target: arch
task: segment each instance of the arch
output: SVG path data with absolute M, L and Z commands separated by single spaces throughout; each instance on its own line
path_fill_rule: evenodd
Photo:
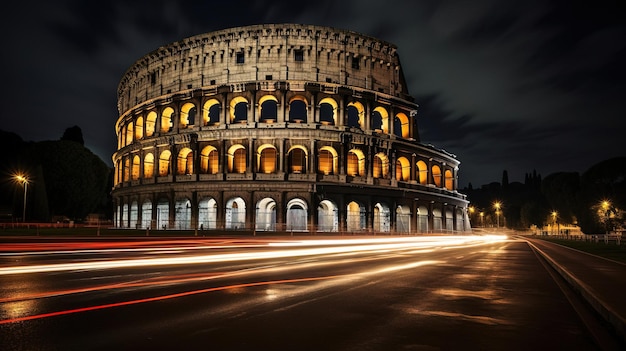
M 231 173 L 245 173 L 247 169 L 247 154 L 246 150 L 244 146 L 240 144 L 237 144 L 230 147 L 228 151 L 228 171 Z
M 169 150 L 165 150 L 163 151 L 162 151 L 159 157 L 159 176 L 168 176 L 170 173 L 170 165 L 171 153 Z
M 294 198 L 287 203 L 286 220 L 286 230 L 291 231 L 306 231 L 308 228 L 307 224 L 308 214 L 308 206 L 305 200 L 298 198 Z
M 372 115 L 372 129 L 379 130 L 388 135 L 389 129 L 389 115 L 387 110 L 382 106 L 378 106 L 373 109 Z
M 124 145 L 126 146 L 132 144 L 133 140 L 134 132 L 133 126 L 133 122 L 132 121 L 127 124 L 126 128 L 125 141 Z
M 428 181 L 428 169 L 427 165 L 424 161 L 420 160 L 419 160 L 416 165 L 417 166 L 418 176 L 418 180 L 419 184 L 427 185 Z
M 421 232 L 428 232 L 429 228 L 428 227 L 428 210 L 426 206 L 419 206 L 417 210 L 417 230 Z
M 217 203 L 215 199 L 211 198 L 205 198 L 199 201 L 198 208 L 198 221 L 200 229 L 217 229 Z
M 240 197 L 236 197 L 228 200 L 226 204 L 225 213 L 225 229 L 245 229 L 246 221 L 246 205 L 244 200 Z
M 431 171 L 433 178 L 433 182 L 437 187 L 441 187 L 442 185 L 442 181 L 441 177 L 442 173 L 441 174 L 441 169 L 438 165 L 434 165 L 431 167 Z
M 172 117 L 174 113 L 174 109 L 170 107 L 167 107 L 162 111 L 161 116 L 161 127 L 160 131 L 165 133 L 171 131 L 173 126 Z
M 193 164 L 193 151 L 189 148 L 183 148 L 178 152 L 177 163 L 177 175 L 188 175 L 194 173 Z
M 230 120 L 231 123 L 243 123 L 247 121 L 247 117 L 248 101 L 247 99 L 241 96 L 237 96 L 232 99 L 229 104 Z
M 141 215 L 142 213 L 141 220 L 141 225 L 140 223 L 141 228 L 150 229 L 151 229 L 152 225 L 152 202 L 148 199 L 147 199 L 142 203 L 141 208 Z
M 450 208 L 446 208 L 445 211 L 445 216 L 444 221 L 445 219 L 445 225 L 444 227 L 446 231 L 452 231 L 453 229 L 453 225 L 454 221 L 453 216 L 453 212 Z
M 432 210 L 433 224 L 433 231 L 441 231 L 442 229 L 442 223 L 443 219 L 442 212 L 439 208 L 435 208 Z
M 338 155 L 337 151 L 333 148 L 329 146 L 325 146 L 320 148 L 318 155 L 318 173 L 326 175 L 330 175 L 335 174 L 337 167 L 338 159 Z
M 124 228 L 128 228 L 129 226 L 128 218 L 129 210 L 129 205 L 126 203 L 124 203 L 121 208 L 121 220 L 120 227 Z
M 397 136 L 404 138 L 409 138 L 409 118 L 403 113 L 401 112 L 397 114 L 396 115 L 394 119 L 394 134 Z
M 302 96 L 297 95 L 291 98 L 289 102 L 289 122 L 303 123 L 307 123 L 308 107 L 308 103 L 306 99 Z
M 157 228 L 155 229 L 165 229 L 169 228 L 169 202 L 166 198 L 162 198 L 158 200 L 156 212 L 157 220 L 156 218 Z
M 337 125 L 337 114 L 338 104 L 333 98 L 327 97 L 322 99 L 318 105 L 319 107 L 320 119 L 320 123 L 328 125 Z
M 130 158 L 129 156 L 125 157 L 124 158 L 124 164 L 123 177 L 123 181 L 126 182 L 130 180 L 130 168 L 131 170 L 130 161 L 131 163 Z
M 389 171 L 389 161 L 387 155 L 381 152 L 374 155 L 372 169 L 373 167 L 373 178 L 387 178 Z
M 387 204 L 381 203 L 377 203 L 374 205 L 373 224 L 373 230 L 379 232 L 390 232 L 390 223 L 391 221 L 390 210 Z
M 298 174 L 302 173 L 307 173 L 307 166 L 308 158 L 307 149 L 303 146 L 297 145 L 290 148 L 288 152 L 288 167 L 289 173 L 293 173 Z
M 348 103 L 346 110 L 347 114 L 347 119 L 346 124 L 348 127 L 352 127 L 356 128 L 363 129 L 364 124 L 364 120 L 365 110 L 363 104 L 357 101 Z
M 276 172 L 277 158 L 277 150 L 273 145 L 269 144 L 262 144 L 257 150 L 257 162 L 258 168 L 257 172 L 264 173 L 268 174 Z
M 134 140 L 139 140 L 143 138 L 143 136 L 144 130 L 143 132 L 144 125 L 144 121 L 142 116 L 138 116 L 135 122 L 135 131 Z
M 324 200 L 319 203 L 318 208 L 318 231 L 327 232 L 338 232 L 338 209 L 335 203 L 330 200 Z
M 352 232 L 356 231 L 360 231 L 366 228 L 366 211 L 364 206 L 355 201 L 351 201 L 351 202 L 347 204 L 346 229 Z
M 260 98 L 258 103 L 259 109 L 258 113 L 259 115 L 259 121 L 269 123 L 275 122 L 277 120 L 278 112 L 278 101 L 276 97 L 272 95 L 265 95 Z
M 446 189 L 450 190 L 454 190 L 454 180 L 453 173 L 450 169 L 446 169 L 444 173 L 445 187 Z
M 139 225 L 138 220 L 138 213 L 139 209 L 138 207 L 138 203 L 135 199 L 131 204 L 130 206 L 129 219 L 130 220 L 129 224 L 129 228 L 135 228 Z
M 154 155 L 151 153 L 147 153 L 144 157 L 144 178 L 152 178 L 154 175 Z
M 195 123 L 196 107 L 193 103 L 187 102 L 181 108 L 180 115 L 179 128 L 184 129 L 191 125 L 192 127 Z
M 200 158 L 200 164 L 201 172 L 207 174 L 217 174 L 219 171 L 219 155 L 218 150 L 213 146 L 209 145 L 204 147 L 201 151 Z
M 348 152 L 347 159 L 347 174 L 350 176 L 365 176 L 365 156 L 362 150 L 358 149 L 353 149 Z
M 131 173 L 131 180 L 138 180 L 140 177 L 140 162 L 141 164 L 140 158 L 138 155 L 134 155 L 133 157 Z
M 410 179 L 410 163 L 407 158 L 402 156 L 397 159 L 396 164 L 396 180 L 401 181 L 409 181 Z
M 410 225 L 411 223 L 411 211 L 409 207 L 404 205 L 398 205 L 396 212 L 396 231 L 399 232 L 409 233 L 411 229 Z
M 204 126 L 211 125 L 219 125 L 220 117 L 221 103 L 216 99 L 213 98 L 206 101 L 203 106 L 202 113 L 202 122 Z
M 274 199 L 267 197 L 269 198 L 264 198 L 258 201 L 256 207 L 256 213 L 255 226 L 256 230 L 265 231 L 276 231 L 276 202 Z
M 189 230 L 191 227 L 191 202 L 188 198 L 184 198 L 176 201 L 175 206 L 175 228 L 181 230 Z
M 150 137 L 153 136 L 156 128 L 157 114 L 155 111 L 150 111 L 152 112 L 149 112 L 146 118 L 146 127 L 145 125 L 146 133 L 146 137 Z

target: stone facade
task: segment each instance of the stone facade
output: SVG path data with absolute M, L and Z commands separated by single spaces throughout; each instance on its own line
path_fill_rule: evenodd
M 138 60 L 122 77 L 118 90 L 117 150 L 113 157 L 115 172 L 113 197 L 117 207 L 115 221 L 117 227 L 165 229 L 250 229 L 267 231 L 376 232 L 456 232 L 469 230 L 466 197 L 457 191 L 458 161 L 454 155 L 420 142 L 416 119 L 417 107 L 408 93 L 395 45 L 353 32 L 326 27 L 288 24 L 277 24 L 233 28 L 195 36 L 160 48 Z

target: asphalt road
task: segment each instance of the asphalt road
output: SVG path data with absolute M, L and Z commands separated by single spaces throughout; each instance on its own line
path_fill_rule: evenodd
M 284 240 L 253 239 L 183 240 L 151 242 L 93 242 L 3 243 L 0 250 L 0 349 L 7 350 L 462 350 L 594 350 L 598 348 L 576 313 L 539 258 L 524 241 L 466 237 L 455 241 L 452 237 L 404 237 L 402 241 L 372 242 L 337 241 L 321 243 L 287 241 L 291 246 L 280 244 Z

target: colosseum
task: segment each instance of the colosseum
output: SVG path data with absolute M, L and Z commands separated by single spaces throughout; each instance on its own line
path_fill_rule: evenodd
M 466 196 L 457 191 L 459 162 L 454 154 L 420 142 L 417 119 L 417 105 L 408 92 L 396 46 L 378 39 L 350 31 L 311 25 L 269 24 L 226 29 L 190 37 L 159 48 L 136 61 L 123 75 L 118 88 L 117 150 L 113 155 L 115 170 L 113 191 L 115 227 L 167 230 L 244 230 L 277 232 L 396 233 L 464 232 L 470 230 Z

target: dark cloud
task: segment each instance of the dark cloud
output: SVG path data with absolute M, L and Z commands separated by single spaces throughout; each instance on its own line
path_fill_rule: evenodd
M 287 1 L 242 1 L 238 2 L 186 1 L 120 1 L 90 3 L 82 1 L 16 2 L 0 27 L 6 35 L 1 63 L 6 92 L 3 96 L 2 128 L 17 133 L 27 140 L 59 139 L 66 128 L 77 125 L 82 129 L 87 146 L 109 164 L 115 148 L 116 92 L 120 77 L 137 59 L 161 46 L 197 34 L 230 27 L 264 23 L 299 23 L 323 25 L 360 32 L 397 44 L 409 90 L 419 105 L 418 122 L 421 140 L 456 155 L 461 161 L 460 186 L 471 182 L 476 186 L 500 179 L 503 170 L 507 170 L 511 181 L 524 180 L 524 174 L 535 169 L 544 175 L 558 171 L 583 171 L 595 163 L 611 157 L 624 155 L 625 108 L 623 93 L 626 89 L 626 26 L 617 1 L 597 1 L 593 3 L 552 1 L 503 2 L 496 0 L 458 1 L 377 1 L 369 0 L 299 2 Z

